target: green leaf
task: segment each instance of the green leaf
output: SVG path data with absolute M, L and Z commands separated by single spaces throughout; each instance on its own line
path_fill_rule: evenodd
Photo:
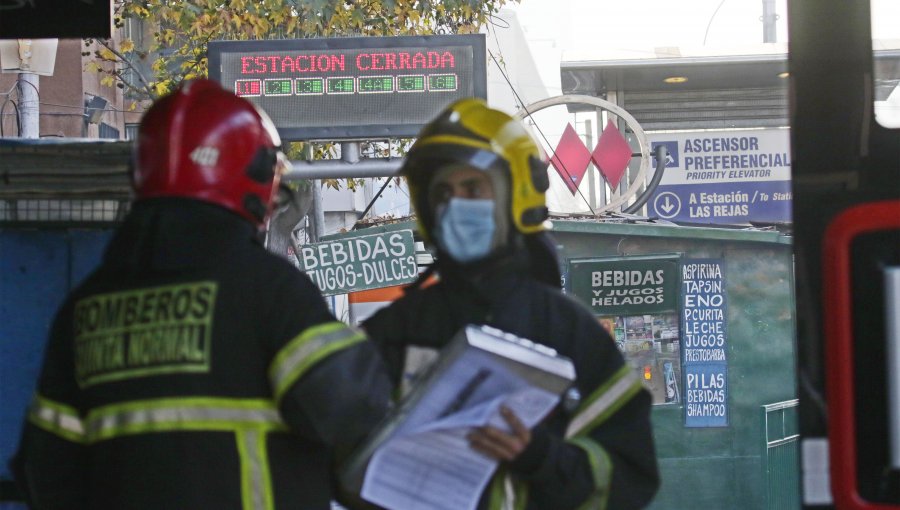
M 134 49 L 134 43 L 130 38 L 126 38 L 119 43 L 119 50 L 123 53 L 131 53 Z

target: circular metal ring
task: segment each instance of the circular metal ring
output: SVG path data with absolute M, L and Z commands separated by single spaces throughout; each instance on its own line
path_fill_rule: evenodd
M 570 104 L 587 104 L 610 111 L 625 121 L 627 126 L 631 128 L 636 137 L 639 146 L 641 159 L 638 172 L 624 193 L 601 208 L 594 210 L 595 213 L 604 212 L 620 207 L 637 194 L 638 189 L 643 185 L 650 163 L 650 144 L 643 130 L 635 118 L 624 109 L 606 100 L 591 96 L 571 94 L 556 96 L 538 101 L 526 106 L 515 114 L 516 118 L 523 120 L 537 112 L 549 107 Z

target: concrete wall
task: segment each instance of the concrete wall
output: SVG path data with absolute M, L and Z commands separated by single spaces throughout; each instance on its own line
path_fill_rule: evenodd
M 672 225 L 599 223 L 590 221 L 554 221 L 553 235 L 564 267 L 573 259 L 595 258 L 668 257 L 674 256 L 685 259 L 718 259 L 724 262 L 724 289 L 726 301 L 728 426 L 712 428 L 685 427 L 685 402 L 655 405 L 652 412 L 654 436 L 662 478 L 661 490 L 651 506 L 651 510 L 680 510 L 692 508 L 743 509 L 767 508 L 772 472 L 767 475 L 766 432 L 763 405 L 797 399 L 795 384 L 795 339 L 796 317 L 794 294 L 792 245 L 789 238 L 774 232 L 681 227 Z M 371 234 L 416 228 L 414 221 L 366 229 Z M 780 467 L 785 476 L 779 482 L 798 479 L 799 466 L 787 461 Z M 784 494 L 782 500 L 799 501 L 798 485 L 785 484 L 793 494 Z M 677 384 L 684 389 L 684 375 Z M 785 424 L 787 428 L 796 427 L 794 422 Z
M 55 229 L 44 230 L 30 229 L 0 229 L 0 273 L 2 277 L 0 288 L 0 371 L 3 383 L 0 387 L 0 451 L 0 483 L 12 479 L 7 464 L 18 443 L 22 423 L 36 383 L 52 318 L 66 296 L 101 260 L 103 250 L 111 236 L 111 230 Z

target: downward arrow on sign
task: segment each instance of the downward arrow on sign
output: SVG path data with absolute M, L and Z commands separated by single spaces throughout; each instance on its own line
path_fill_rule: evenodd
M 665 196 L 665 202 L 659 207 L 666 213 L 668 213 L 672 211 L 672 210 L 675 206 L 675 204 L 671 203 L 670 198 L 669 196 Z

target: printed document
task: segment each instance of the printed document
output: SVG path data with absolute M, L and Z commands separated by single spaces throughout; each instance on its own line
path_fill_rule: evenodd
M 559 400 L 559 392 L 551 392 L 525 379 L 495 355 L 478 349 L 468 349 L 434 378 L 427 394 L 412 407 L 392 435 L 375 450 L 366 470 L 361 493 L 364 499 L 393 510 L 474 510 L 498 463 L 470 448 L 466 436 L 472 428 L 489 425 L 506 430 L 510 430 L 500 413 L 500 405 L 508 406 L 528 428 L 533 427 L 555 407 Z

